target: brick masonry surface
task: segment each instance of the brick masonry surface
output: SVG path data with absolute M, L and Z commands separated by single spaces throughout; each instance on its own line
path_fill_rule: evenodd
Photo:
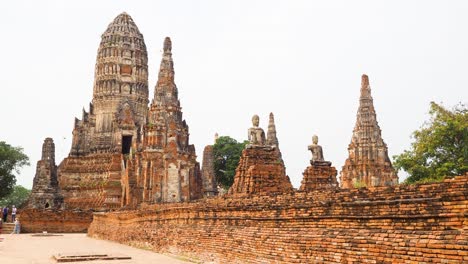
M 86 233 L 90 224 L 93 219 L 93 212 L 91 211 L 54 210 L 34 209 L 25 209 L 20 212 L 19 218 L 21 225 L 21 233 L 41 233 L 46 230 L 49 233 Z
M 292 193 L 275 196 L 227 196 L 188 203 L 143 205 L 139 210 L 95 214 L 88 232 L 89 236 L 111 240 L 130 245 L 148 247 L 158 252 L 166 252 L 192 258 L 203 262 L 226 263 L 459 263 L 468 262 L 467 218 L 468 212 L 468 174 L 438 183 L 408 186 L 402 185 L 397 186 L 354 189 L 334 189 Z

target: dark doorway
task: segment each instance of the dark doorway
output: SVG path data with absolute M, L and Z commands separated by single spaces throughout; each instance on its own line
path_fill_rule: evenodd
M 45 205 L 45 207 L 46 209 L 50 207 L 49 203 L 47 202 Z
M 131 135 L 129 136 L 122 136 L 122 154 L 129 154 L 132 142 L 132 137 Z

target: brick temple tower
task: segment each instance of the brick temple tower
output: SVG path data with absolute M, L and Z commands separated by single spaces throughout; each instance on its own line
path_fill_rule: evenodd
M 195 146 L 189 143 L 189 127 L 183 118 L 176 84 L 174 78 L 175 73 L 172 55 L 172 43 L 170 38 L 166 37 L 163 44 L 163 53 L 153 99 L 149 108 L 147 123 L 144 129 L 144 138 L 141 151 L 137 152 L 129 167 L 130 170 L 123 179 L 124 184 L 123 205 L 133 205 L 142 202 L 175 202 L 188 201 L 202 197 L 202 182 L 199 164 L 196 160 Z
M 371 94 L 371 89 L 369 83 L 368 75 L 362 75 L 362 81 L 360 93 L 360 102 L 357 114 L 357 119 L 350 144 L 348 148 L 349 156 L 342 169 L 340 179 L 342 188 L 352 188 L 357 185 L 361 185 L 369 187 L 376 186 L 388 186 L 398 184 L 398 178 L 389 158 L 387 147 L 381 136 L 381 130 L 378 124 Z
M 114 19 L 102 35 L 95 68 L 95 77 L 92 102 L 88 113 L 83 110 L 82 120 L 75 119 L 72 147 L 69 156 L 60 163 L 58 173 L 59 182 L 67 208 L 75 208 L 103 210 L 125 206 L 136 206 L 143 202 L 176 202 L 193 200 L 202 197 L 201 177 L 194 146 L 189 144 L 189 136 L 188 127 L 182 115 L 177 88 L 174 81 L 171 40 L 167 37 L 164 42 L 164 51 L 153 101 L 148 109 L 148 63 L 146 46 L 142 35 L 131 17 L 127 13 L 122 13 Z
M 52 138 L 45 138 L 42 148 L 42 158 L 37 162 L 36 173 L 33 182 L 33 187 L 26 207 L 33 208 L 44 209 L 51 208 L 55 209 L 63 207 L 63 198 L 60 194 L 57 177 L 57 167 L 55 163 L 55 145 Z
M 101 37 L 95 68 L 95 77 L 92 102 L 90 106 L 89 113 L 83 110 L 83 115 L 81 120 L 76 119 L 73 134 L 73 141 L 70 156 L 76 156 L 86 155 L 90 153 L 129 152 L 132 145 L 136 143 L 138 135 L 138 131 L 146 122 L 148 99 L 148 63 L 146 46 L 143 37 L 131 17 L 127 13 L 122 13 L 111 23 Z

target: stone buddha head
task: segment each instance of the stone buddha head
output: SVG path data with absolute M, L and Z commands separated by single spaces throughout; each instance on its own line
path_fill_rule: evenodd
M 258 115 L 254 115 L 252 118 L 252 124 L 254 127 L 258 127 L 259 125 L 259 117 Z
M 312 141 L 314 145 L 317 145 L 318 143 L 318 136 L 317 135 L 313 135 L 312 137 Z

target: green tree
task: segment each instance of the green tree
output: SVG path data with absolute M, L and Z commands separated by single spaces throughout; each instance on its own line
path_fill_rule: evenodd
M 241 143 L 232 138 L 228 136 L 220 136 L 217 140 L 213 147 L 214 163 L 215 170 L 217 181 L 223 188 L 228 189 L 233 183 L 236 169 L 239 162 L 242 151 L 245 147 L 248 141 Z
M 413 133 L 414 142 L 412 144 L 410 150 L 405 150 L 402 154 L 394 156 L 394 165 L 397 170 L 404 169 L 409 175 L 405 183 L 415 183 L 435 181 L 439 181 L 447 177 L 459 175 L 464 175 L 468 170 L 468 110 L 465 105 L 459 104 L 451 110 L 449 110 L 438 104 L 431 102 L 430 111 L 431 118 L 418 130 Z
M 7 196 L 2 199 L 0 199 L 0 207 L 9 206 L 15 205 L 19 209 L 27 200 L 29 196 L 31 191 L 20 185 L 16 185 L 13 189 L 13 192 L 11 193 Z
M 14 172 L 19 173 L 19 168 L 26 165 L 29 165 L 29 158 L 23 153 L 23 149 L 20 147 L 15 147 L 11 146 L 4 141 L 0 141 L 0 199 L 8 195 L 12 192 L 16 182 L 16 176 L 13 174 Z

